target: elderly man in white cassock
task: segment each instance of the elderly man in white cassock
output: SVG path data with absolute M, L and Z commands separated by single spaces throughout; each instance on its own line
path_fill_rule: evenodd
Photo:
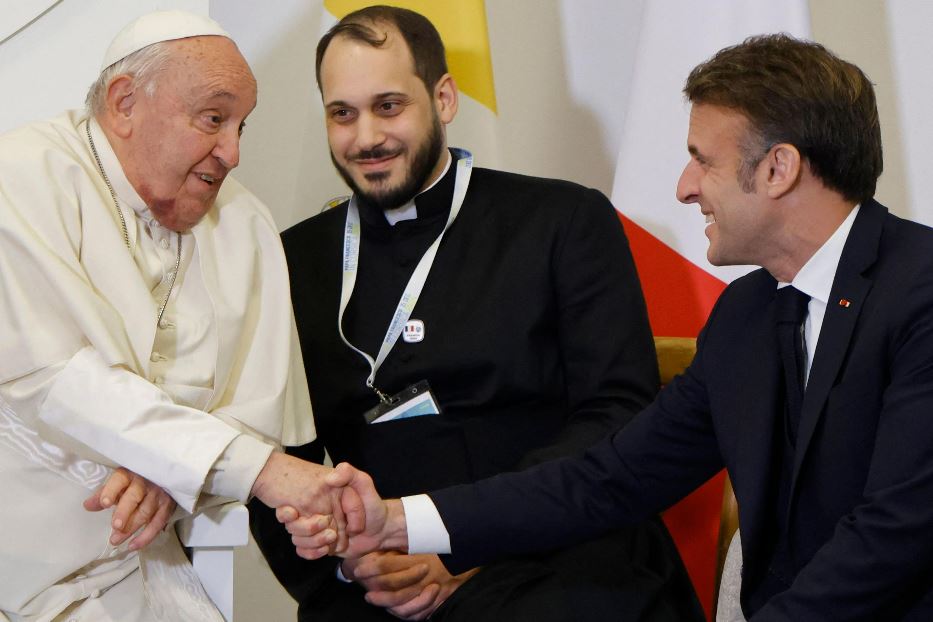
M 106 53 L 100 77 L 88 93 L 88 112 L 75 111 L 0 136 L 0 475 L 4 499 L 0 507 L 0 620 L 181 620 L 220 620 L 196 579 L 172 529 L 162 530 L 170 517 L 192 513 L 209 504 L 254 495 L 273 508 L 288 502 L 329 515 L 337 495 L 322 487 L 325 469 L 277 452 L 282 444 L 304 444 L 314 437 L 306 384 L 294 335 L 286 269 L 277 230 L 266 208 L 227 174 L 237 165 L 244 120 L 256 104 L 256 81 L 243 57 L 221 26 L 204 17 L 175 11 L 144 15 L 119 33 Z M 337 508 L 332 525 L 344 525 Z

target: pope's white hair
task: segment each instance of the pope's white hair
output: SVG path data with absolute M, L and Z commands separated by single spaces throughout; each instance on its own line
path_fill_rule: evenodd
M 152 44 L 135 52 L 116 62 L 103 70 L 97 79 L 89 88 L 85 103 L 88 112 L 92 117 L 102 113 L 105 107 L 107 94 L 110 83 L 117 76 L 124 74 L 132 76 L 135 87 L 150 97 L 156 92 L 156 77 L 166 65 L 172 55 L 171 41 L 165 41 Z

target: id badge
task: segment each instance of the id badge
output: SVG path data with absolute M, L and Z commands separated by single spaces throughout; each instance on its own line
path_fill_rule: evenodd
M 427 381 L 423 380 L 390 397 L 388 403 L 381 402 L 376 406 L 363 414 L 365 421 L 370 424 L 378 423 L 419 416 L 440 414 L 440 408 L 430 389 Z

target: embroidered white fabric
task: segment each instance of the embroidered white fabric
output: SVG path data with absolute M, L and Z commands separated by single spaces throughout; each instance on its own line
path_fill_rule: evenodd
M 110 468 L 88 460 L 83 459 L 41 438 L 38 433 L 27 425 L 1 397 L 0 399 L 0 442 L 25 457 L 32 462 L 53 471 L 68 480 L 91 490 L 98 488 L 112 472 Z
M 167 529 L 139 554 L 139 564 L 143 582 L 145 598 L 156 619 L 165 622 L 224 622 L 223 617 L 207 595 L 191 565 L 184 554 L 174 529 Z M 78 485 L 94 490 L 104 483 L 112 469 L 79 457 L 43 439 L 19 417 L 5 401 L 0 398 L 0 442 L 39 466 L 45 468 Z M 100 558 L 107 558 L 125 550 L 125 544 L 120 547 L 106 547 Z M 0 612 L 0 622 L 4 622 L 8 619 Z
M 142 575 L 145 594 L 150 607 L 158 620 L 165 622 L 224 622 L 223 618 L 206 593 L 201 583 L 183 552 L 174 530 L 170 530 L 161 534 L 146 548 L 140 552 L 140 568 Z

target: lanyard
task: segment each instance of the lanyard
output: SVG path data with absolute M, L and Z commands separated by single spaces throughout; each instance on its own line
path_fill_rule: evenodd
M 459 158 L 456 163 L 457 168 L 452 201 L 447 221 L 443 229 L 426 251 L 418 263 L 401 296 L 376 358 L 353 346 L 345 336 L 342 326 L 343 316 L 353 292 L 357 275 L 361 233 L 359 211 L 355 194 L 351 199 L 346 218 L 343 249 L 343 273 L 340 303 L 338 314 L 338 328 L 340 336 L 346 345 L 366 359 L 372 369 L 365 384 L 376 392 L 382 402 L 388 402 L 388 397 L 374 386 L 375 375 L 397 341 L 419 298 L 443 237 L 457 216 L 463 204 L 472 171 L 473 155 L 463 149 L 453 149 L 454 155 Z

